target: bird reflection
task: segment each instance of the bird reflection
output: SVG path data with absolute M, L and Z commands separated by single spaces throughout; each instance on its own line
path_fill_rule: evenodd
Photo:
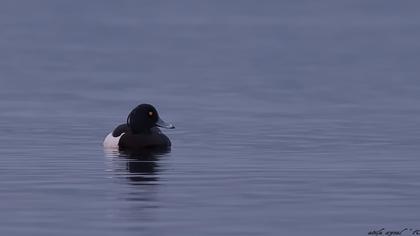
M 158 177 L 159 166 L 158 162 L 159 158 L 170 152 L 170 148 L 150 148 L 147 149 L 132 151 L 113 150 L 112 152 L 107 152 L 108 156 L 111 156 L 119 161 L 123 161 L 125 168 L 128 173 L 129 174 L 125 176 L 131 181 L 132 184 L 148 185 L 152 184 L 156 184 Z

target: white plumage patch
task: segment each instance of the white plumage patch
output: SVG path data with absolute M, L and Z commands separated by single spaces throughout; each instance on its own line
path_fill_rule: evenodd
M 117 137 L 113 137 L 112 132 L 108 134 L 105 139 L 103 143 L 103 146 L 106 148 L 118 148 L 118 144 L 121 137 L 124 133 L 121 133 L 121 135 Z

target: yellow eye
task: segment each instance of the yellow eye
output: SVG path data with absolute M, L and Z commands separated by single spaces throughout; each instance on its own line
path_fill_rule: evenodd
M 153 112 L 151 111 L 149 111 L 148 114 L 149 116 L 153 116 Z

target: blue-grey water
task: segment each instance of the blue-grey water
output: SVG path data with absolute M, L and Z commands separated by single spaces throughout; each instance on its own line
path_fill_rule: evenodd
M 0 1 L 0 235 L 7 235 L 349 235 L 367 235 L 369 231 L 383 228 L 387 230 L 420 229 L 420 144 L 420 2 L 371 0 L 345 1 L 109 1 L 14 1 Z M 101 144 L 105 135 L 124 120 L 131 109 L 141 103 L 151 103 L 157 107 L 162 118 L 176 125 L 176 130 L 164 130 L 174 144 L 169 153 L 145 154 L 146 158 L 103 150 Z

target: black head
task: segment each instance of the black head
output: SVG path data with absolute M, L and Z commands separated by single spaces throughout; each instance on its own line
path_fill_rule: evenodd
M 135 108 L 131 111 L 127 118 L 127 124 L 133 133 L 150 133 L 152 128 L 157 126 L 170 129 L 174 128 L 174 126 L 161 120 L 157 111 L 152 105 L 148 104 L 141 104 Z

